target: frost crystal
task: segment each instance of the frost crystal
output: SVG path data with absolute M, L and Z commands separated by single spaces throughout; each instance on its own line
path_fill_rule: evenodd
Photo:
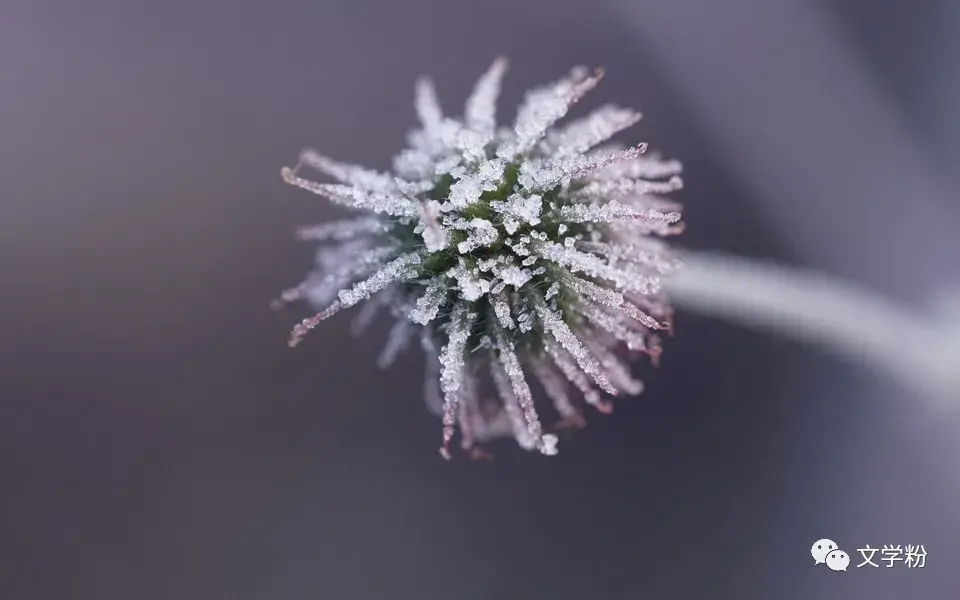
M 312 150 L 303 151 L 296 167 L 282 169 L 283 180 L 364 215 L 298 230 L 298 238 L 321 243 L 315 270 L 301 284 L 282 293 L 280 304 L 304 298 L 320 310 L 294 327 L 289 343 L 295 345 L 324 319 L 368 299 L 354 323 L 358 331 L 367 326 L 377 309 L 388 306 L 397 319 L 378 363 L 387 367 L 417 334 L 427 356 L 425 398 L 429 407 L 443 418 L 441 452 L 446 458 L 459 428 L 461 447 L 476 456 L 480 444 L 508 434 L 522 446 L 549 455 L 557 454 L 557 437 L 546 432 L 527 374 L 539 381 L 562 425 L 583 425 L 579 405 L 585 404 L 607 413 L 612 406 L 600 394 L 633 395 L 644 389 L 618 353 L 619 348 L 659 357 L 658 329 L 670 329 L 671 309 L 660 293 L 660 280 L 681 266 L 661 238 L 681 232 L 679 207 L 663 195 L 681 189 L 680 164 L 646 153 L 646 144 L 617 147 L 609 138 L 639 122 L 640 113 L 608 104 L 565 125 L 557 125 L 574 103 L 597 85 L 604 73 L 577 67 L 558 81 L 527 93 L 512 128 L 496 128 L 496 103 L 508 62 L 500 58 L 478 79 L 459 119 L 444 115 L 431 80 L 422 77 L 415 85 L 415 107 L 420 125 L 408 135 L 409 147 L 394 157 L 392 174 L 334 161 Z M 308 167 L 335 181 L 319 183 L 300 174 Z M 481 372 L 490 372 L 494 397 L 482 390 Z

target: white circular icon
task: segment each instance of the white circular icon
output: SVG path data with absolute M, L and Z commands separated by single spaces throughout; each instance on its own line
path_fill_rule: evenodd
M 850 563 L 850 559 L 847 553 L 838 549 L 830 552 L 826 557 L 825 562 L 828 568 L 834 571 L 846 571 Z
M 821 539 L 813 543 L 811 550 L 811 554 L 815 560 L 815 564 L 822 564 L 826 562 L 827 555 L 838 548 L 836 543 L 829 539 Z

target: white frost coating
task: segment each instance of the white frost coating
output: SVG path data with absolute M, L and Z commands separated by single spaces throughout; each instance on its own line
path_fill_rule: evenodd
M 505 255 L 501 255 L 486 259 L 482 259 L 477 262 L 478 269 L 483 272 L 493 272 L 497 267 L 513 264 L 513 261 L 512 257 Z
M 477 416 L 471 413 L 478 403 L 477 393 L 478 383 L 470 365 L 465 365 L 464 371 L 458 392 L 457 413 L 457 419 L 461 435 L 461 447 L 467 451 L 476 445 L 478 435 L 483 435 L 482 422 L 478 423 Z
M 602 277 L 607 274 L 608 266 L 604 260 L 594 255 L 578 251 L 570 245 L 564 245 L 554 242 L 547 242 L 543 243 L 535 243 L 532 248 L 537 254 L 546 259 L 568 268 L 573 272 L 581 272 L 593 277 Z
M 438 225 L 433 227 L 424 227 L 421 233 L 424 245 L 428 252 L 436 252 L 442 250 L 448 246 L 450 239 L 449 232 Z
M 653 194 L 663 194 L 681 190 L 683 186 L 683 179 L 676 175 L 665 181 L 652 181 L 624 178 L 602 181 L 595 181 L 588 184 L 571 194 L 574 199 L 592 202 L 604 202 L 612 198 L 626 199 Z
M 405 178 L 414 179 L 418 179 L 434 177 L 437 174 L 433 157 L 428 153 L 424 151 L 415 149 L 406 149 L 396 156 L 393 161 L 393 166 L 394 170 Z
M 561 216 L 570 222 L 577 223 L 593 222 L 598 223 L 607 223 L 627 219 L 641 219 L 647 222 L 652 229 L 672 224 L 678 222 L 681 217 L 680 213 L 671 213 L 665 214 L 652 209 L 644 210 L 638 210 L 630 206 L 624 205 L 612 199 L 606 204 L 597 206 L 593 205 L 577 204 L 561 207 Z
M 576 248 L 586 252 L 600 254 L 606 256 L 610 262 L 611 266 L 616 266 L 616 261 L 622 261 L 649 269 L 651 272 L 663 275 L 675 272 L 682 267 L 682 262 L 678 257 L 671 253 L 661 241 L 652 239 L 646 239 L 641 242 L 637 241 L 624 244 L 612 244 L 601 242 L 580 242 L 576 244 Z
M 546 447 L 542 440 L 542 427 L 535 409 L 531 391 L 527 383 L 512 342 L 503 329 L 496 329 L 496 340 L 500 361 L 511 383 L 512 388 L 522 413 L 529 435 L 542 450 Z
M 577 155 L 568 158 L 564 157 L 554 162 L 547 162 L 535 168 L 531 167 L 527 168 L 521 167 L 520 174 L 520 183 L 525 187 L 535 190 L 548 190 L 558 185 L 567 186 L 572 179 L 584 177 L 590 173 L 611 164 L 632 159 L 641 155 L 646 149 L 646 143 L 623 150 L 615 150 L 600 152 L 590 155 Z M 531 165 L 535 163 L 524 163 Z
M 644 313 L 625 299 L 621 293 L 603 287 L 575 276 L 571 275 L 565 278 L 565 282 L 571 289 L 589 299 L 609 307 L 619 309 L 628 316 L 640 322 L 645 326 L 652 329 L 660 329 L 664 327 L 652 317 Z
M 459 177 L 464 174 L 461 165 L 463 161 L 463 157 L 459 155 L 449 155 L 437 161 L 435 166 L 432 170 L 435 175 L 442 175 L 449 174 L 453 176 Z M 447 142 L 441 142 L 441 144 L 445 146 Z
M 575 121 L 552 134 L 548 135 L 545 141 L 553 151 L 555 155 L 567 156 L 581 154 L 601 143 L 605 142 L 617 133 L 630 127 L 637 123 L 641 117 L 639 112 L 611 105 L 605 105 L 594 111 L 584 118 Z
M 527 332 L 532 330 L 534 325 L 535 319 L 534 314 L 528 311 L 524 311 L 519 314 L 518 320 L 518 327 L 521 332 Z
M 596 338 L 586 338 L 586 344 L 589 350 L 598 360 L 614 386 L 619 390 L 630 395 L 639 395 L 644 389 L 643 383 L 631 376 L 628 367 L 599 342 Z
M 551 85 L 528 92 L 524 101 L 518 110 L 517 118 L 514 126 L 515 140 L 498 148 L 497 155 L 506 158 L 526 152 L 543 137 L 550 126 L 567 114 L 570 106 L 582 97 L 585 93 L 594 88 L 603 76 L 602 70 L 597 70 L 592 76 L 588 75 L 588 70 L 582 66 L 572 69 L 569 75 Z
M 483 191 L 481 183 L 478 179 L 472 176 L 465 176 L 451 186 L 449 200 L 450 204 L 455 208 L 464 208 L 478 200 Z
M 678 175 L 682 170 L 681 162 L 674 160 L 661 160 L 657 154 L 646 154 L 629 160 L 608 165 L 591 174 L 592 178 L 600 180 L 627 179 L 658 179 Z
M 419 214 L 419 209 L 417 203 L 405 197 L 367 191 L 360 188 L 337 184 L 321 184 L 296 176 L 291 169 L 285 168 L 282 172 L 283 178 L 287 183 L 326 197 L 335 203 L 354 209 L 365 210 L 395 216 L 415 216 Z
M 558 314 L 548 308 L 541 302 L 536 302 L 535 309 L 537 314 L 546 329 L 560 344 L 566 350 L 573 356 L 577 363 L 584 372 L 591 376 L 600 388 L 613 395 L 617 395 L 617 390 L 611 385 L 605 373 L 598 362 L 583 345 L 578 336 L 574 334 Z
M 421 297 L 417 299 L 415 307 L 410 312 L 408 316 L 411 321 L 421 325 L 425 325 L 436 318 L 448 295 L 448 285 L 445 276 L 439 276 L 430 281 Z
M 427 180 L 413 181 L 409 181 L 396 177 L 394 181 L 398 190 L 405 196 L 410 197 L 415 197 L 425 193 L 433 189 L 436 185 L 431 181 Z
M 322 155 L 311 149 L 306 149 L 301 152 L 299 164 L 311 167 L 345 184 L 362 188 L 371 191 L 389 193 L 396 191 L 398 187 L 393 176 L 368 169 L 361 166 L 343 163 L 334 160 Z
M 334 300 L 339 290 L 358 278 L 366 276 L 380 265 L 382 261 L 396 255 L 397 251 L 395 247 L 368 248 L 369 240 L 351 240 L 327 253 L 323 253 L 317 260 L 317 269 L 300 284 L 283 292 L 279 300 L 274 303 L 275 308 L 280 308 L 284 304 L 305 298 L 314 304 L 325 306 Z
M 515 266 L 509 266 L 498 271 L 497 275 L 506 284 L 518 289 L 522 288 L 526 283 L 532 279 L 532 274 L 529 270 L 519 268 Z
M 552 339 L 548 339 L 545 343 L 545 348 L 552 361 L 566 378 L 572 384 L 583 394 L 587 404 L 594 406 L 601 406 L 602 402 L 599 392 L 594 388 L 582 370 L 571 359 L 570 354 L 561 347 Z
M 513 435 L 518 444 L 524 449 L 531 450 L 537 447 L 537 440 L 530 434 L 523 416 L 523 412 L 514 391 L 509 377 L 502 363 L 495 354 L 491 353 L 490 365 L 491 373 L 494 384 L 502 403 L 503 410 L 509 420 Z
M 499 323 L 507 329 L 514 329 L 516 325 L 513 320 L 511 314 L 511 309 L 508 301 L 505 296 L 501 293 L 503 291 L 495 288 L 492 294 L 492 299 L 491 299 L 495 314 Z
M 426 250 L 431 253 L 440 251 L 448 246 L 450 239 L 449 231 L 441 225 L 438 216 L 440 209 L 440 204 L 436 201 L 430 200 L 421 204 L 420 209 L 420 222 L 415 229 L 422 237 Z
M 449 274 L 456 279 L 457 285 L 461 296 L 466 300 L 472 302 L 477 301 L 489 291 L 492 283 L 488 280 L 480 277 L 467 268 L 462 263 L 456 268 L 451 270 Z
M 466 239 L 458 244 L 457 249 L 462 254 L 468 253 L 478 248 L 488 246 L 494 244 L 499 238 L 499 233 L 492 223 L 483 219 L 476 218 L 467 223 L 470 230 Z
M 388 225 L 378 218 L 361 218 L 348 220 L 335 221 L 314 226 L 298 228 L 296 234 L 298 239 L 305 241 L 345 241 L 366 234 L 384 233 L 388 230 Z
M 487 134 L 465 128 L 459 130 L 451 145 L 462 154 L 465 162 L 475 163 L 486 159 L 486 148 L 493 138 L 492 134 Z M 458 173 L 454 173 L 455 176 L 463 176 Z
M 551 242 L 538 244 L 535 249 L 542 257 L 568 268 L 571 272 L 582 273 L 590 277 L 605 279 L 624 292 L 634 292 L 646 295 L 659 293 L 661 285 L 659 277 L 631 268 L 627 265 L 612 266 L 605 260 L 597 256 L 576 250 L 572 244 L 564 245 Z
M 544 390 L 553 402 L 554 407 L 563 418 L 568 420 L 579 416 L 579 413 L 571 400 L 567 391 L 567 387 L 564 381 L 546 362 L 543 358 L 537 358 L 531 362 L 531 367 L 535 375 L 544 387 Z
M 443 444 L 441 448 L 441 453 L 448 458 L 448 446 L 454 435 L 454 428 L 457 418 L 457 394 L 464 377 L 465 360 L 464 356 L 471 328 L 475 315 L 470 313 L 466 304 L 462 303 L 455 304 L 448 328 L 448 341 L 441 351 L 439 358 L 441 364 L 440 385 L 444 395 L 443 422 Z
M 535 194 L 527 196 L 520 194 L 513 194 L 504 202 L 494 202 L 490 204 L 497 212 L 514 218 L 524 223 L 531 225 L 538 225 L 540 222 L 540 218 L 542 210 L 542 196 Z
M 503 178 L 507 160 L 496 158 L 484 161 L 478 165 L 476 177 L 481 182 L 484 191 L 495 191 Z
M 520 257 L 529 257 L 531 254 L 528 245 L 530 242 L 530 237 L 523 236 L 515 242 L 508 239 L 506 243 L 512 248 L 514 254 Z
M 401 256 L 388 263 L 367 279 L 355 284 L 352 288 L 339 291 L 339 299 L 345 309 L 363 300 L 368 299 L 370 295 L 383 289 L 393 282 L 410 276 L 411 268 L 421 263 L 423 252 L 415 251 Z
M 430 412 L 436 416 L 441 417 L 443 413 L 443 396 L 440 387 L 440 370 L 439 353 L 432 328 L 424 327 L 421 331 L 420 337 L 421 347 L 425 355 L 424 368 L 425 366 L 423 396 L 424 402 Z
M 553 282 L 546 292 L 544 296 L 545 300 L 549 300 L 558 294 L 560 289 L 560 285 L 559 282 Z
M 428 131 L 435 131 L 439 129 L 443 119 L 442 110 L 438 99 L 436 93 L 435 87 L 431 79 L 426 77 L 422 77 L 417 80 L 415 87 L 415 107 L 417 114 L 424 129 Z
M 618 340 L 624 342 L 630 351 L 642 351 L 647 349 L 647 344 L 643 335 L 632 329 L 625 319 L 625 315 L 616 315 L 608 313 L 590 302 L 580 302 L 576 307 L 577 312 L 588 319 L 590 323 L 612 334 Z
M 628 148 L 609 139 L 639 121 L 640 113 L 608 104 L 564 125 L 556 125 L 575 102 L 596 85 L 603 73 L 579 67 L 557 82 L 527 93 L 512 127 L 498 127 L 494 117 L 507 61 L 498 58 L 475 84 L 460 119 L 444 115 L 432 81 L 422 77 L 416 84 L 415 110 L 420 124 L 407 135 L 408 147 L 394 156 L 392 172 L 384 173 L 334 161 L 310 149 L 303 152 L 296 167 L 282 169 L 283 180 L 365 215 L 298 231 L 301 238 L 322 242 L 315 267 L 301 284 L 282 293 L 282 303 L 305 299 L 322 310 L 294 326 L 289 343 L 295 345 L 323 320 L 368 298 L 359 320 L 367 323 L 377 306 L 386 305 L 399 321 L 391 330 L 378 363 L 390 364 L 418 329 L 427 359 L 426 403 L 444 420 L 442 454 L 448 457 L 457 425 L 462 433 L 461 446 L 477 458 L 481 442 L 512 434 L 522 447 L 556 454 L 556 436 L 544 435 L 527 375 L 537 378 L 567 425 L 582 423 L 568 388 L 579 390 L 585 402 L 607 413 L 610 409 L 593 382 L 606 393 L 638 393 L 642 387 L 614 352 L 622 347 L 657 357 L 660 350 L 654 331 L 671 322 L 672 310 L 659 291 L 662 278 L 680 266 L 669 246 L 654 238 L 681 232 L 679 204 L 662 196 L 682 188 L 679 163 L 644 154 L 645 143 Z M 498 398 L 483 394 L 475 375 L 490 368 Z M 297 171 L 309 166 L 337 183 L 321 183 L 302 178 Z
M 478 131 L 493 134 L 495 128 L 496 102 L 500 93 L 502 79 L 507 67 L 507 60 L 503 57 L 498 57 L 484 74 L 478 80 L 466 102 L 465 109 L 465 117 L 466 125 Z

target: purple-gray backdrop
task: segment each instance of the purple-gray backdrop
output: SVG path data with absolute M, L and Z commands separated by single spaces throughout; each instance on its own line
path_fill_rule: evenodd
M 501 105 L 509 117 L 524 88 L 546 82 L 578 63 L 606 66 L 608 78 L 578 112 L 607 100 L 641 108 L 647 117 L 630 135 L 686 163 L 686 244 L 823 267 L 909 299 L 955 264 L 955 193 L 956 115 L 940 96 L 953 89 L 948 2 L 845 2 L 839 11 L 824 3 L 676 2 L 289 0 L 246 4 L 211 0 L 46 2 L 9 0 L 0 8 L 0 503 L 0 597 L 7 599 L 253 600 L 574 598 L 582 600 L 663 599 L 957 598 L 958 493 L 952 427 L 917 409 L 918 401 L 887 377 L 837 362 L 813 349 L 681 313 L 659 371 L 639 365 L 649 389 L 566 442 L 555 460 L 501 446 L 492 465 L 438 458 L 439 425 L 420 402 L 422 358 L 414 351 L 384 374 L 373 367 L 385 323 L 362 340 L 349 337 L 346 316 L 327 323 L 294 352 L 284 345 L 289 327 L 305 310 L 270 313 L 267 302 L 309 268 L 313 249 L 292 242 L 292 228 L 337 214 L 321 200 L 283 186 L 278 173 L 307 144 L 344 160 L 385 167 L 413 120 L 412 83 L 421 72 L 434 75 L 445 106 L 459 107 L 474 79 L 498 53 L 513 59 Z M 929 554 L 926 569 L 852 569 L 844 575 L 813 567 L 809 544 L 830 536 L 851 553 L 864 544 L 924 544 Z

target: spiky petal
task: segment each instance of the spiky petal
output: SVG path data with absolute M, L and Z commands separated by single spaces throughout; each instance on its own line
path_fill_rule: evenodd
M 467 100 L 465 110 L 465 117 L 466 125 L 478 131 L 492 136 L 495 129 L 496 102 L 500 92 L 501 82 L 507 67 L 507 60 L 502 57 L 498 57 L 488 70 L 477 82 L 471 95 Z
M 444 395 L 443 422 L 443 437 L 441 451 L 445 458 L 449 458 L 449 445 L 454 435 L 454 428 L 457 419 L 458 403 L 458 393 L 465 376 L 465 353 L 475 313 L 470 313 L 468 306 L 465 302 L 459 302 L 454 307 L 448 327 L 448 341 L 441 351 L 439 358 L 441 365 L 440 384 Z

